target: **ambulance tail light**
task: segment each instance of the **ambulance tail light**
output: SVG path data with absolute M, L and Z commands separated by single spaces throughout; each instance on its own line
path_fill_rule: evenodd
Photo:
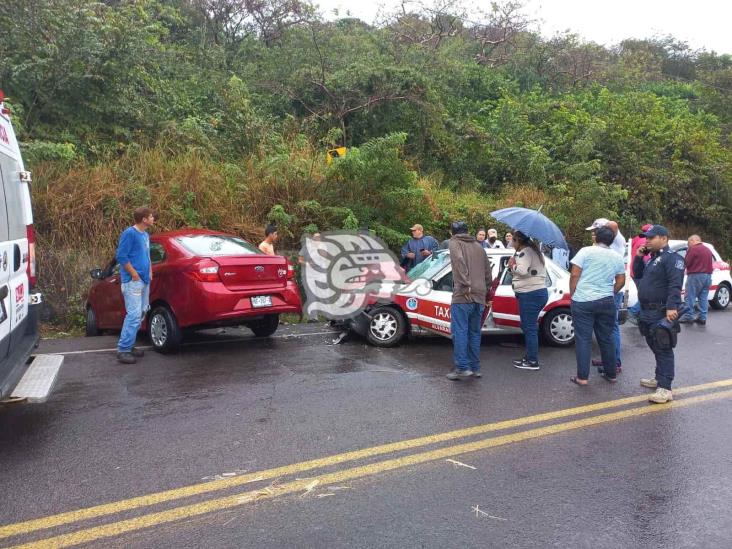
M 35 233 L 33 225 L 27 225 L 27 237 L 29 249 L 29 257 L 27 269 L 27 273 L 29 280 L 29 286 L 31 289 L 35 288 L 37 281 L 36 258 L 36 252 L 35 248 L 36 240 Z
M 6 115 L 9 116 L 10 114 L 10 110 L 4 105 L 5 95 L 4 97 L 4 93 L 0 88 L 0 114 Z

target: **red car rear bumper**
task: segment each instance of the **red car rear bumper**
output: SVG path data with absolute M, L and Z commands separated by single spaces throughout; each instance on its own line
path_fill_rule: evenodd
M 252 290 L 231 291 L 223 283 L 215 282 L 197 282 L 179 303 L 170 303 L 181 328 L 205 325 L 230 324 L 240 321 L 253 320 L 264 315 L 289 313 L 301 315 L 301 302 L 299 289 L 295 281 L 289 281 L 284 288 L 260 288 Z M 271 296 L 272 306 L 268 307 L 254 308 L 251 304 L 251 296 Z

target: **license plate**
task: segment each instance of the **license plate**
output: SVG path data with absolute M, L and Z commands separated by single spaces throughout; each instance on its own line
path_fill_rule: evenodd
M 272 304 L 271 296 L 267 295 L 263 296 L 255 296 L 251 297 L 251 304 L 253 308 L 269 307 L 273 305 Z

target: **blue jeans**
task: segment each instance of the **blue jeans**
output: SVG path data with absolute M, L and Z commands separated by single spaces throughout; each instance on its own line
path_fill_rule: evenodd
M 698 318 L 701 320 L 707 320 L 709 289 L 711 285 L 711 274 L 703 273 L 693 273 L 687 275 L 686 288 L 686 299 L 687 311 L 684 315 L 685 319 L 692 319 L 696 318 L 695 305 L 697 298 L 699 301 L 699 313 Z
M 636 303 L 628 308 L 629 313 L 636 316 L 636 317 L 640 315 L 641 307 L 640 308 L 640 303 L 639 299 Z
M 518 301 L 521 324 L 521 328 L 524 334 L 526 353 L 526 359 L 533 362 L 538 362 L 538 318 L 540 313 L 548 301 L 548 292 L 546 288 L 529 292 L 516 292 L 516 297 Z
M 673 349 L 660 349 L 656 344 L 655 339 L 649 336 L 645 336 L 647 344 L 654 354 L 656 362 L 655 378 L 659 387 L 670 390 L 675 372 L 675 359 Z M 651 326 L 666 316 L 665 310 L 642 310 L 639 321 L 641 325 Z M 643 326 L 639 326 L 642 332 L 643 332 Z
M 133 348 L 140 325 L 145 314 L 149 308 L 149 285 L 141 281 L 132 281 L 121 284 L 121 289 L 124 299 L 126 313 L 118 344 L 118 352 L 130 352 Z
M 612 334 L 614 339 L 615 349 L 615 364 L 617 365 L 621 363 L 621 338 L 619 320 L 619 313 L 621 308 L 622 308 L 624 296 L 622 291 L 614 295 L 614 302 L 616 309 L 615 320 Z
M 577 377 L 584 380 L 588 379 L 591 361 L 593 330 L 599 345 L 604 370 L 610 378 L 614 378 L 616 374 L 616 356 L 614 330 L 617 325 L 617 314 L 616 299 L 611 296 L 597 300 L 588 302 L 571 301 L 572 319 L 575 332 L 575 348 L 577 364 Z
M 480 369 L 481 321 L 484 305 L 477 303 L 469 303 L 467 304 L 452 304 L 450 309 L 451 319 L 451 331 L 454 350 L 454 361 L 456 369 L 461 371 L 469 369 L 477 373 Z

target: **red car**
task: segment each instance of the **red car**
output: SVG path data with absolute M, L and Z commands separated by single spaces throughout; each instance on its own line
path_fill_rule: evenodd
M 150 310 L 141 328 L 148 331 L 154 349 L 163 353 L 176 351 L 181 342 L 183 330 L 235 325 L 246 325 L 258 336 L 265 337 L 274 333 L 279 325 L 279 315 L 283 313 L 301 314 L 301 299 L 293 268 L 283 256 L 268 256 L 239 237 L 208 230 L 189 229 L 151 235 L 150 244 L 153 278 L 150 290 Z M 103 330 L 121 330 L 125 314 L 120 285 L 119 267 L 113 259 L 105 270 L 95 269 L 91 271 L 93 282 L 86 301 L 86 335 L 97 335 Z

